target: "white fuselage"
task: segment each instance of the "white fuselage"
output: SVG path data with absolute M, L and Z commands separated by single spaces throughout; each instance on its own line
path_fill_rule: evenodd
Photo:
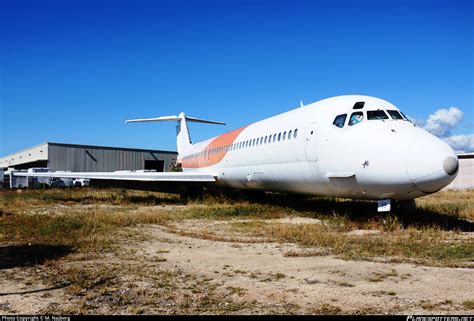
M 361 199 L 387 199 L 406 200 L 436 192 L 451 182 L 457 174 L 458 163 L 456 154 L 446 143 L 405 119 L 395 106 L 384 100 L 372 97 L 355 95 L 329 98 L 249 125 L 239 129 L 190 146 L 179 155 L 183 171 L 212 173 L 222 185 L 242 189 L 258 189 Z M 348 124 L 359 115 L 363 117 L 361 121 Z M 363 102 L 362 108 L 354 109 L 357 102 Z M 335 125 L 338 114 L 340 120 Z

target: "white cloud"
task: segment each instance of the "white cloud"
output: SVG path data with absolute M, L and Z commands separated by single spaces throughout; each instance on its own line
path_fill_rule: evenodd
M 437 110 L 434 114 L 429 115 L 424 128 L 431 133 L 439 137 L 446 137 L 450 135 L 450 131 L 463 119 L 464 113 L 459 109 L 455 107 L 451 107 L 448 109 L 441 109 Z
M 428 118 L 425 122 L 417 120 L 416 123 L 434 135 L 439 137 L 448 143 L 457 153 L 474 152 L 474 134 L 463 135 L 465 134 L 457 135 L 452 135 L 451 130 L 456 127 L 463 118 L 464 114 L 461 110 L 455 107 L 451 107 L 448 109 L 439 109 L 434 113 L 428 116 Z
M 467 135 L 453 135 L 442 139 L 444 140 L 458 153 L 474 152 L 474 134 L 471 134 Z

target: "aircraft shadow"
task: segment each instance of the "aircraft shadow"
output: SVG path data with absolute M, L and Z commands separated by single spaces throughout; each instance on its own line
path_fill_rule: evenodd
M 407 210 L 399 209 L 390 214 L 377 212 L 377 204 L 374 202 L 343 200 L 306 198 L 278 197 L 271 201 L 271 204 L 276 204 L 304 212 L 317 212 L 320 216 L 342 216 L 355 223 L 363 224 L 370 220 L 383 220 L 389 215 L 396 217 L 401 226 L 405 228 L 411 227 L 420 228 L 430 227 L 448 231 L 455 231 L 470 232 L 474 231 L 474 223 L 466 219 L 452 215 L 435 211 L 418 208 L 414 208 Z
M 53 260 L 67 255 L 73 252 L 73 247 L 62 245 L 41 245 L 43 244 L 29 245 L 20 245 L 0 246 L 0 270 L 18 267 L 30 267 L 42 264 L 49 260 Z

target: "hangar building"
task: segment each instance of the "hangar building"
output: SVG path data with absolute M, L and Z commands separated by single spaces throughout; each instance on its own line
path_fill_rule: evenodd
M 170 171 L 177 158 L 177 153 L 172 151 L 155 150 L 98 146 L 69 144 L 59 143 L 48 142 L 29 148 L 7 156 L 0 158 L 0 168 L 28 169 L 34 167 L 46 167 L 54 171 L 95 172 L 109 172 L 123 170 L 155 170 L 159 172 Z

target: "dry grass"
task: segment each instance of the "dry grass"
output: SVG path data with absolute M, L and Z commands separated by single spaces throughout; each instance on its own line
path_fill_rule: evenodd
M 0 208 L 6 209 L 11 208 L 18 209 L 27 209 L 36 206 L 42 206 L 62 204 L 64 205 L 89 204 L 124 205 L 128 206 L 134 204 L 155 205 L 182 204 L 178 195 L 150 192 L 116 189 L 100 189 L 90 188 L 72 189 L 66 188 L 64 189 L 54 189 L 6 190 L 0 190 Z
M 173 216 L 170 211 L 138 211 L 128 212 L 120 210 L 98 208 L 86 209 L 71 209 L 67 215 L 54 215 L 53 211 L 51 215 L 37 214 L 30 215 L 22 213 L 8 213 L 0 217 L 0 244 L 4 243 L 11 244 L 23 244 L 27 243 L 40 244 L 67 245 L 81 247 L 99 247 L 104 248 L 112 245 L 115 239 L 113 234 L 120 229 L 126 227 L 136 226 L 138 224 L 162 224 L 172 219 Z
M 451 216 L 468 219 L 474 222 L 474 189 L 469 190 L 458 191 L 452 190 L 441 192 L 417 199 L 416 202 L 417 206 L 424 210 L 440 213 Z
M 473 309 L 474 311 L 474 299 L 472 300 L 468 300 L 463 302 L 463 306 L 468 309 Z
M 419 230 L 412 228 L 405 230 L 401 229 L 393 232 L 386 232 L 381 235 L 353 236 L 346 236 L 336 229 L 323 225 L 315 224 L 294 225 L 274 224 L 267 229 L 268 236 L 280 242 L 290 242 L 323 249 L 330 249 L 330 253 L 337 255 L 345 259 L 369 259 L 377 257 L 382 257 L 394 261 L 409 261 L 422 264 L 448 266 L 470 266 L 470 262 L 474 262 L 474 245 L 473 241 L 461 242 L 450 242 L 447 233 L 436 229 L 429 229 Z M 257 232 L 261 235 L 261 229 Z

